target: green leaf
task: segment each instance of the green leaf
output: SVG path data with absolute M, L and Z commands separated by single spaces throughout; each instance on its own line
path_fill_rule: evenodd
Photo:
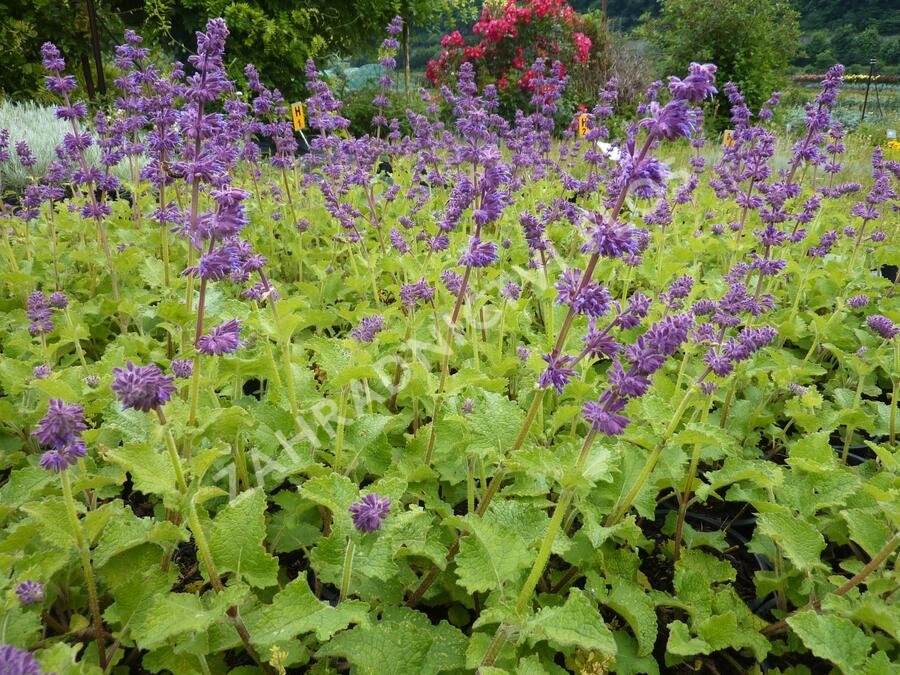
M 615 631 L 614 636 L 617 646 L 617 654 L 611 671 L 619 675 L 659 675 L 659 666 L 655 658 L 651 655 L 642 656 L 638 654 L 637 644 L 633 637 L 622 631 Z
M 143 443 L 129 443 L 121 447 L 110 450 L 107 455 L 109 459 L 121 465 L 131 474 L 135 490 L 148 494 L 153 494 L 172 499 L 178 496 L 174 469 L 166 452 L 158 451 Z
M 846 673 L 858 672 L 865 661 L 874 641 L 848 619 L 828 614 L 820 614 L 814 611 L 804 611 L 788 618 L 787 622 L 803 643 L 814 655 L 832 662 Z
M 803 470 L 813 472 L 826 471 L 835 464 L 836 460 L 835 454 L 830 444 L 829 439 L 830 434 L 825 432 L 816 432 L 818 433 L 807 434 L 798 440 L 789 444 L 787 461 L 790 466 Z
M 841 516 L 847 523 L 851 539 L 860 545 L 870 557 L 874 557 L 881 549 L 890 536 L 890 531 L 884 520 L 884 515 L 877 510 L 851 509 L 845 509 L 840 512 Z
M 30 502 L 22 506 L 22 510 L 30 516 L 39 526 L 40 537 L 50 544 L 63 550 L 72 550 L 75 546 L 75 538 L 69 522 L 65 503 L 62 497 L 48 497 L 39 502 Z
M 346 514 L 349 507 L 357 498 L 359 494 L 359 489 L 350 479 L 345 476 L 332 472 L 321 476 L 312 478 L 304 482 L 299 491 L 302 495 L 311 501 L 327 508 L 335 514 Z
M 509 400 L 506 396 L 488 391 L 482 391 L 473 411 L 467 418 L 471 431 L 470 445 L 466 450 L 471 453 L 498 451 L 502 452 L 508 449 L 518 434 L 524 418 L 524 413 L 517 402 Z
M 710 645 L 711 650 L 716 651 L 731 646 L 737 632 L 737 621 L 736 616 L 732 613 L 725 614 L 715 614 L 698 623 L 695 627 L 698 637 Z
M 254 643 L 262 650 L 268 649 L 270 645 L 288 640 L 304 633 L 315 632 L 316 638 L 322 642 L 327 641 L 337 632 L 344 629 L 352 623 L 368 626 L 368 604 L 353 600 L 345 600 L 335 607 L 316 598 L 310 589 L 303 574 L 288 584 L 282 591 L 275 595 L 272 604 L 260 607 L 245 618 Z
M 220 574 L 233 572 L 245 580 L 253 587 L 262 588 L 275 585 L 277 581 L 278 563 L 277 559 L 267 553 L 263 545 L 266 532 L 265 518 L 266 500 L 264 492 L 257 488 L 240 494 L 216 515 L 212 527 L 209 544 L 214 561 Z
M 613 586 L 612 590 L 606 597 L 600 598 L 600 602 L 614 611 L 627 621 L 637 639 L 639 656 L 645 656 L 651 653 L 657 637 L 658 628 L 655 608 L 651 599 L 634 584 L 627 582 L 617 581 Z
M 689 656 L 697 654 L 709 654 L 712 650 L 711 646 L 704 640 L 691 636 L 687 625 L 678 619 L 668 624 L 669 636 L 666 649 L 668 653 L 681 656 Z
M 528 567 L 532 561 L 524 539 L 516 531 L 494 521 L 489 517 L 483 518 L 470 514 L 462 518 L 450 518 L 447 522 L 470 534 L 462 539 L 456 560 L 459 583 L 470 592 L 484 592 L 503 588 L 505 584 L 515 579 L 520 571 Z
M 51 474 L 42 468 L 36 467 L 26 467 L 12 471 L 4 485 L 0 489 L 0 518 L 4 517 L 21 506 L 36 492 L 48 484 L 52 478 Z
M 597 609 L 581 589 L 572 588 L 563 606 L 543 608 L 529 623 L 529 628 L 548 639 L 565 646 L 573 646 L 614 656 L 618 650 L 612 633 L 607 627 L 602 617 Z
M 94 564 L 102 567 L 114 556 L 125 551 L 144 543 L 148 540 L 154 521 L 149 518 L 139 518 L 128 508 L 122 513 L 111 519 L 107 526 L 102 530 L 98 544 L 93 553 Z
M 385 609 L 381 621 L 370 626 L 359 626 L 336 636 L 318 650 L 317 657 L 333 656 L 344 657 L 352 664 L 359 675 L 432 675 L 446 671 L 464 668 L 467 639 L 462 632 L 444 620 L 434 626 L 426 615 L 403 607 Z
M 758 531 L 780 544 L 787 558 L 800 570 L 806 571 L 823 566 L 820 557 L 826 546 L 823 535 L 815 525 L 787 513 L 779 512 L 761 513 L 757 519 L 757 527 Z
M 214 623 L 224 618 L 227 608 L 238 603 L 246 593 L 246 587 L 229 587 L 222 593 L 209 592 L 202 600 L 199 596 L 186 593 L 167 593 L 158 595 L 140 624 L 132 626 L 132 636 L 142 649 L 151 649 L 163 645 L 171 639 L 182 641 L 197 633 L 203 633 Z
M 102 672 L 98 666 L 90 663 L 86 660 L 78 661 L 77 657 L 83 646 L 82 644 L 70 645 L 59 641 L 46 649 L 41 650 L 35 655 L 41 666 L 41 673 L 55 673 L 59 675 L 98 675 Z

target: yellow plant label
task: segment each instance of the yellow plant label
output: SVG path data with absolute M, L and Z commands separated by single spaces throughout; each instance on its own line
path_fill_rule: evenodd
M 305 115 L 302 102 L 298 102 L 291 105 L 291 111 L 294 129 L 296 132 L 306 127 Z

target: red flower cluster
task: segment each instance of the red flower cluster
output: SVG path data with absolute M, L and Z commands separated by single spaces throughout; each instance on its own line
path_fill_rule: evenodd
M 500 90 L 505 90 L 511 82 L 516 82 L 521 89 L 531 90 L 529 68 L 537 56 L 571 64 L 586 64 L 592 48 L 592 40 L 579 30 L 583 24 L 566 0 L 508 0 L 499 10 L 485 6 L 479 19 L 472 27 L 472 33 L 482 38 L 477 44 L 467 45 L 459 31 L 444 36 L 441 41 L 442 50 L 438 58 L 429 62 L 426 71 L 426 78 L 435 85 L 445 76 L 453 72 L 464 62 L 475 62 L 494 77 Z M 565 73 L 565 65 L 561 65 L 561 74 Z

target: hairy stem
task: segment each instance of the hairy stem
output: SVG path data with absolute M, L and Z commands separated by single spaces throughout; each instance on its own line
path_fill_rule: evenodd
M 63 469 L 60 473 L 66 510 L 80 555 L 82 567 L 87 586 L 94 630 L 94 635 L 97 645 L 101 670 L 105 669 L 107 664 L 105 645 L 105 635 L 101 617 L 98 594 L 92 568 L 89 544 L 85 539 L 81 524 L 77 514 L 70 480 L 67 471 Z

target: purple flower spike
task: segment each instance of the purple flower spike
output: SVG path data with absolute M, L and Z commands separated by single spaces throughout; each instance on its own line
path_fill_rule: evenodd
M 351 331 L 351 336 L 361 343 L 371 343 L 377 333 L 382 330 L 384 318 L 378 314 L 373 316 L 363 317 L 360 321 L 359 325 Z
M 497 252 L 498 248 L 496 244 L 492 242 L 482 242 L 479 237 L 473 236 L 470 241 L 470 247 L 461 257 L 458 264 L 463 265 L 470 265 L 471 267 L 480 268 L 486 267 L 498 258 Z
M 594 226 L 589 233 L 589 241 L 580 249 L 584 253 L 595 253 L 608 258 L 617 258 L 627 255 L 639 253 L 640 248 L 637 235 L 639 231 L 622 223 L 606 220 L 600 213 L 589 215 L 589 219 Z
M 51 372 L 51 367 L 45 364 L 40 364 L 42 365 L 35 366 L 33 370 L 33 377 L 37 380 L 44 379 L 50 376 Z
M 517 284 L 513 282 L 509 282 L 501 289 L 500 293 L 501 297 L 505 298 L 512 301 L 515 301 L 519 299 L 521 295 L 521 287 Z
M 358 502 L 353 504 L 349 507 L 349 511 L 352 515 L 354 525 L 359 531 L 367 533 L 373 532 L 377 530 L 381 527 L 382 522 L 390 512 L 391 499 L 387 497 L 381 498 L 377 493 L 370 493 L 364 497 Z
M 848 305 L 852 308 L 859 308 L 865 306 L 869 303 L 870 299 L 867 295 L 863 294 L 859 294 L 851 297 L 848 300 Z
M 17 585 L 15 591 L 22 605 L 27 605 L 36 604 L 42 602 L 44 598 L 44 588 L 42 584 L 31 580 L 25 580 Z
M 649 132 L 660 138 L 671 141 L 693 134 L 697 126 L 697 115 L 684 99 L 677 99 L 669 102 L 664 106 L 660 107 L 655 101 L 650 104 L 649 110 L 650 116 L 643 119 L 639 122 L 639 126 L 648 128 Z
M 130 360 L 124 368 L 113 368 L 114 379 L 111 386 L 124 408 L 132 408 L 145 412 L 155 409 L 167 402 L 176 389 L 172 384 L 174 378 L 170 376 L 164 376 L 159 368 L 153 364 L 137 368 Z
M 683 80 L 673 76 L 668 77 L 669 83 L 668 87 L 674 99 L 682 99 L 693 102 L 701 102 L 707 97 L 712 98 L 717 94 L 717 90 L 713 85 L 717 68 L 714 64 L 706 64 L 690 63 L 690 74 Z
M 221 355 L 234 352 L 243 344 L 240 340 L 241 324 L 236 320 L 232 319 L 214 328 L 206 335 L 201 336 L 197 343 L 197 348 L 201 353 L 209 355 Z
M 607 411 L 604 405 L 598 402 L 590 401 L 583 406 L 582 413 L 593 429 L 607 435 L 612 436 L 623 434 L 630 421 L 627 417 Z
M 68 306 L 68 297 L 62 292 L 58 291 L 51 294 L 49 299 L 49 303 L 51 307 L 62 310 Z
M 866 322 L 869 328 L 885 339 L 889 340 L 895 337 L 900 330 L 888 317 L 881 315 L 873 315 L 868 317 Z
M 84 421 L 83 407 L 76 404 L 68 405 L 59 399 L 50 399 L 48 411 L 38 423 L 37 428 L 33 433 L 41 445 L 50 446 L 58 449 L 65 446 L 78 438 L 87 427 Z
M 0 671 L 6 675 L 41 675 L 41 670 L 39 664 L 30 652 L 8 645 L 0 646 Z
M 193 373 L 193 361 L 189 359 L 176 359 L 171 362 L 171 369 L 176 378 L 183 379 L 191 377 Z
M 462 276 L 451 270 L 446 270 L 441 274 L 441 279 L 448 291 L 455 296 L 457 297 L 462 287 Z
M 41 458 L 39 465 L 46 470 L 54 473 L 58 473 L 67 469 L 69 465 L 67 457 L 55 450 L 51 450 L 44 453 Z
M 32 321 L 29 330 L 32 335 L 38 335 L 42 333 L 48 333 L 53 330 L 53 324 L 50 320 L 51 312 L 43 293 L 39 291 L 35 291 L 28 296 L 27 303 L 27 316 Z
M 572 361 L 572 357 L 567 355 L 555 356 L 552 354 L 545 354 L 541 356 L 548 364 L 546 369 L 539 378 L 538 383 L 541 388 L 545 389 L 554 386 L 558 393 L 562 393 L 565 386 L 575 374 L 574 369 L 568 367 L 568 363 Z

